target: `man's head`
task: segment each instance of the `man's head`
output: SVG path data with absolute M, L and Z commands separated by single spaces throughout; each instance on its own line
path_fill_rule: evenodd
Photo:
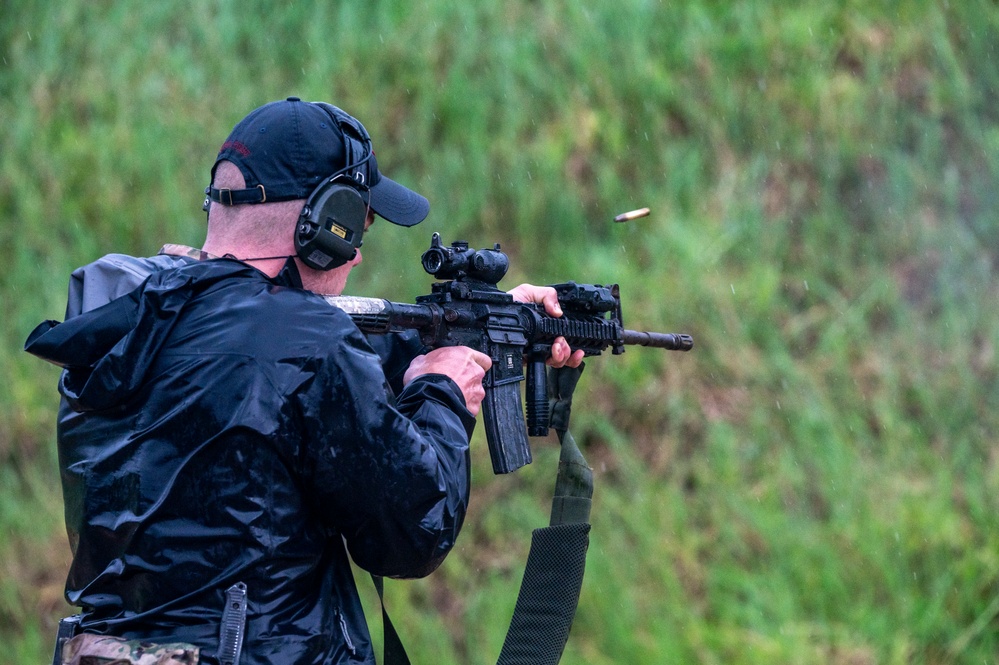
M 423 220 L 429 211 L 429 204 L 425 198 L 381 174 L 367 132 L 360 122 L 336 107 L 323 103 L 305 102 L 293 97 L 257 108 L 237 124 L 221 147 L 212 170 L 212 185 L 206 189 L 206 205 L 210 205 L 208 244 L 217 245 L 223 237 L 238 238 L 241 232 L 253 233 L 261 227 L 260 220 L 273 216 L 274 226 L 285 226 L 289 207 L 302 214 L 286 225 L 288 244 L 315 268 L 325 267 L 322 260 L 317 263 L 308 261 L 308 252 L 319 247 L 320 255 L 329 244 L 342 255 L 328 268 L 345 263 L 354 247 L 359 246 L 365 220 L 372 211 L 390 222 L 403 226 L 412 226 Z M 335 178 L 337 187 L 356 196 L 346 197 L 348 206 L 338 204 L 344 197 L 329 197 L 330 181 Z M 293 242 L 297 234 L 300 241 L 309 239 L 300 221 L 310 222 L 309 231 L 319 239 L 303 250 L 302 242 Z M 333 215 L 321 214 L 316 209 L 322 204 L 333 206 Z M 346 226 L 332 222 L 341 212 L 350 220 Z M 245 216 L 250 223 L 246 229 L 239 229 L 239 219 Z
M 425 198 L 381 174 L 367 132 L 359 121 L 334 106 L 319 102 L 303 102 L 294 96 L 286 100 L 269 103 L 252 111 L 236 125 L 218 153 L 216 164 L 225 159 L 237 165 L 245 178 L 246 188 L 258 192 L 247 192 L 245 202 L 281 201 L 307 198 L 321 183 L 335 174 L 344 174 L 370 190 L 370 207 L 380 216 L 400 226 L 412 226 L 423 220 L 429 211 L 429 204 Z

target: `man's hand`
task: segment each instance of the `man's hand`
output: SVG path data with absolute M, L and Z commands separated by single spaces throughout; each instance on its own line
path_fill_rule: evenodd
M 563 313 L 559 303 L 556 291 L 551 287 L 541 287 L 524 283 L 507 292 L 518 302 L 542 304 L 547 314 L 554 317 L 561 317 Z M 552 344 L 551 355 L 546 364 L 556 368 L 564 366 L 577 367 L 583 362 L 584 353 L 581 349 L 573 352 L 564 337 L 558 337 Z
M 403 378 L 404 385 L 409 383 L 418 376 L 426 374 L 442 374 L 452 379 L 457 385 L 464 396 L 466 407 L 473 416 L 477 415 L 485 395 L 482 382 L 486 372 L 491 367 L 492 361 L 487 355 L 464 346 L 440 347 L 412 360 Z

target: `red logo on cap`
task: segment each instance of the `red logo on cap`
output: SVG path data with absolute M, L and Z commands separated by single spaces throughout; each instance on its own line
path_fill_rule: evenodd
M 233 149 L 234 150 L 244 157 L 248 157 L 251 153 L 250 149 L 239 141 L 226 141 L 222 146 L 219 152 L 223 152 L 229 149 Z

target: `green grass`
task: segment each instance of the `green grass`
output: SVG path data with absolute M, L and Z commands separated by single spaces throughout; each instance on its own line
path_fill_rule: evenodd
M 62 317 L 68 271 L 107 252 L 153 254 L 163 242 L 200 243 L 203 238 L 202 190 L 217 147 L 237 120 L 258 104 L 290 95 L 330 101 L 363 119 L 387 172 L 431 198 L 431 218 L 415 230 L 376 228 L 349 291 L 408 301 L 430 288 L 417 260 L 434 230 L 481 247 L 500 241 L 514 263 L 507 281 L 621 283 L 628 327 L 691 332 L 697 347 L 685 356 L 638 349 L 588 362 L 572 427 L 597 475 L 591 546 L 579 610 L 564 663 L 720 663 L 946 664 L 994 662 L 999 651 L 999 436 L 997 181 L 999 177 L 999 10 L 990 1 L 661 3 L 652 0 L 494 3 L 424 2 L 318 3 L 209 2 L 131 3 L 9 1 L 0 17 L 0 251 L 2 292 L 0 426 L 0 662 L 42 662 L 49 653 L 54 618 L 69 610 L 58 598 L 67 563 L 54 449 L 55 371 L 22 353 L 23 340 L 38 320 Z M 424 581 L 389 584 L 389 606 L 416 662 L 495 662 L 513 605 L 532 528 L 545 525 L 555 460 L 552 443 L 538 442 L 535 465 L 511 477 L 492 478 L 482 439 L 476 439 L 474 504 L 459 545 L 440 571 Z M 614 214 L 647 205 L 653 215 L 625 225 L 611 223 Z

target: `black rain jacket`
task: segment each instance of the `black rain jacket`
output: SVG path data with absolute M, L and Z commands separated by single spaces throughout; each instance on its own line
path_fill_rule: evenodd
M 198 645 L 209 658 L 217 649 L 224 590 L 238 581 L 248 585 L 248 617 L 241 665 L 284 663 L 375 663 L 370 639 L 347 557 L 374 575 L 417 578 L 433 572 L 453 546 L 467 508 L 470 479 L 468 443 L 475 423 L 455 383 L 441 375 L 418 377 L 393 398 L 379 356 L 347 315 L 303 288 L 291 261 L 275 280 L 236 260 L 163 260 L 172 267 L 152 273 L 141 287 L 102 306 L 60 322 L 44 322 L 30 335 L 25 350 L 65 368 L 58 387 L 64 399 L 57 428 L 67 527 L 74 556 L 66 587 L 68 601 L 83 608 L 85 631 L 158 641 L 184 641 Z

